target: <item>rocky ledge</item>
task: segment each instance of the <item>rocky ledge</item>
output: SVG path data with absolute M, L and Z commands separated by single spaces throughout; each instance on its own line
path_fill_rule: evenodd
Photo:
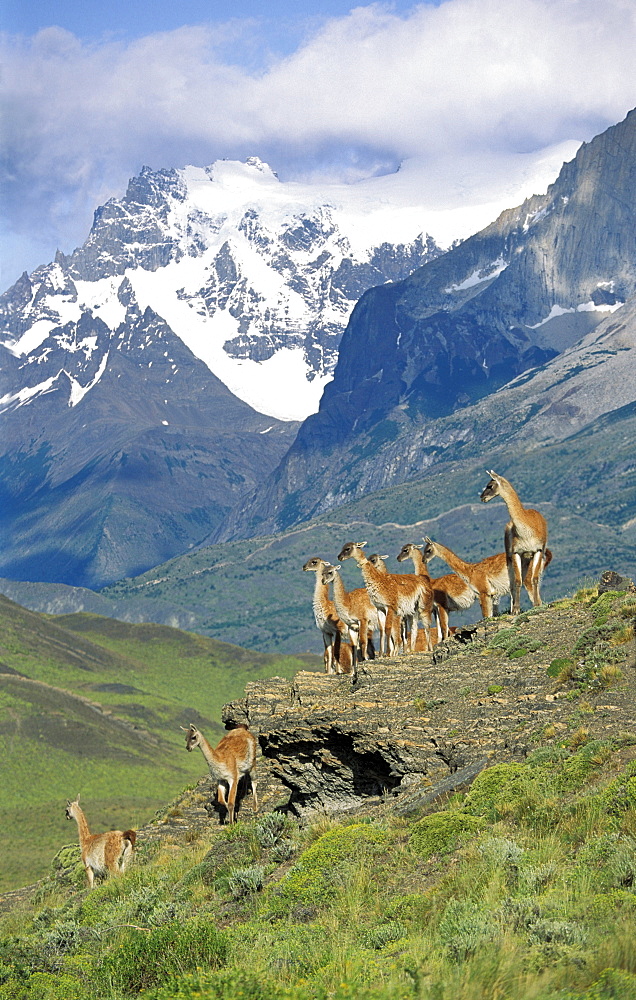
M 403 813 L 471 780 L 482 767 L 505 760 L 522 759 L 540 743 L 615 738 L 630 732 L 636 737 L 636 654 L 634 643 L 636 593 L 632 590 L 558 602 L 518 615 L 480 622 L 475 628 L 436 647 L 433 653 L 366 661 L 355 684 L 350 677 L 300 672 L 291 681 L 277 677 L 248 684 L 244 698 L 225 705 L 223 719 L 228 727 L 245 722 L 258 735 L 263 757 L 258 766 L 259 795 L 265 808 L 284 807 L 300 815 L 358 809 L 386 801 Z

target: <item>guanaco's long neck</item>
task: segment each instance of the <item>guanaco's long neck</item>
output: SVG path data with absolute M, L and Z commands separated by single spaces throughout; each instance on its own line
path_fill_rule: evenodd
M 211 770 L 215 769 L 217 761 L 215 752 L 214 750 L 205 737 L 201 736 L 201 740 L 199 744 L 201 750 Z
M 513 522 L 524 519 L 525 508 L 523 506 L 517 493 L 510 483 L 500 483 L 499 488 L 500 495 L 506 504 L 508 511 Z
M 328 584 L 322 584 L 321 573 L 319 569 L 316 573 L 313 601 L 314 614 L 317 626 L 321 628 L 322 624 L 334 614 L 334 607 L 328 596 Z
M 77 823 L 80 843 L 81 847 L 88 841 L 91 836 L 90 830 L 85 816 L 81 808 L 76 804 L 73 809 L 73 816 Z
M 424 576 L 430 579 L 430 575 L 428 570 L 428 566 L 420 549 L 414 547 L 411 551 L 410 558 L 412 559 L 416 575 Z
M 362 554 L 356 554 L 355 557 L 362 573 L 365 584 L 376 596 L 385 591 L 388 583 L 387 574 L 380 571 Z
M 456 572 L 460 574 L 470 574 L 473 568 L 473 564 L 466 562 L 459 557 L 451 550 L 442 544 L 434 542 L 435 554 L 441 558 Z
M 336 604 L 336 608 L 340 605 L 344 607 L 346 606 L 347 593 L 339 573 L 335 572 L 333 580 L 334 592 L 334 603 Z

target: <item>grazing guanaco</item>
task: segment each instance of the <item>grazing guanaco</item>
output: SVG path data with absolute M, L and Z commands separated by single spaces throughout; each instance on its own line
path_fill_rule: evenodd
M 431 579 L 428 569 L 428 561 L 420 545 L 412 543 L 407 543 L 402 548 L 397 556 L 398 563 L 409 559 L 413 561 L 415 573 L 426 577 L 430 580 L 433 591 L 434 605 L 437 611 L 440 629 L 440 638 L 445 641 L 449 636 L 449 613 L 470 608 L 477 597 L 476 591 L 463 579 L 454 573 Z
M 198 745 L 206 760 L 212 777 L 217 783 L 217 802 L 227 810 L 229 825 L 235 822 L 235 804 L 239 779 L 245 775 L 250 776 L 253 799 L 254 812 L 258 812 L 257 786 L 255 776 L 255 763 L 257 743 L 255 735 L 244 725 L 240 725 L 228 732 L 221 740 L 216 748 L 211 747 L 205 736 L 192 723 L 186 731 L 186 749 L 189 753 Z M 229 788 L 226 800 L 226 784 Z
M 124 872 L 133 856 L 136 839 L 136 831 L 132 830 L 121 831 L 115 830 L 99 834 L 91 834 L 85 815 L 79 804 L 79 793 L 74 801 L 67 800 L 66 819 L 76 821 L 78 829 L 82 861 L 86 872 L 89 888 L 93 887 L 95 875 Z
M 489 618 L 498 612 L 499 597 L 510 593 L 510 580 L 508 572 L 506 554 L 500 553 L 485 558 L 478 562 L 471 563 L 462 559 L 446 546 L 432 540 L 426 536 L 423 557 L 427 562 L 436 555 L 448 564 L 450 568 L 474 590 L 479 600 L 483 618 Z M 553 559 L 551 549 L 546 549 L 541 569 L 541 573 Z M 528 567 L 524 584 L 529 593 L 531 584 L 530 575 L 530 567 Z
M 498 496 L 504 500 L 511 519 L 506 525 L 504 535 L 504 543 L 508 572 L 510 579 L 511 613 L 515 614 L 520 611 L 520 596 L 521 586 L 529 568 L 531 579 L 531 599 L 534 606 L 541 605 L 540 588 L 541 577 L 544 567 L 548 533 L 546 520 L 540 512 L 523 506 L 517 493 L 508 480 L 487 469 L 490 479 L 480 496 L 481 501 L 485 503 Z
M 339 572 L 340 566 L 327 565 L 323 568 L 322 577 L 323 584 L 328 585 L 333 582 L 333 598 L 336 611 L 339 618 L 349 629 L 352 641 L 362 660 L 374 657 L 373 632 L 379 628 L 377 609 L 370 600 L 366 588 L 358 588 L 347 592 Z
M 319 557 L 312 557 L 302 567 L 303 571 L 316 573 L 313 597 L 313 606 L 315 622 L 323 637 L 325 672 L 329 674 L 355 672 L 356 656 L 356 645 L 346 626 L 339 618 L 333 601 L 328 596 L 328 586 L 322 582 L 322 572 L 331 563 Z M 345 652 L 346 646 L 343 642 L 344 637 L 349 637 L 351 644 L 350 654 Z
M 402 620 L 405 629 L 401 630 L 403 637 L 403 651 L 407 650 L 406 632 L 410 632 L 409 648 L 412 653 L 416 645 L 418 617 L 423 621 L 427 636 L 427 649 L 431 649 L 430 636 L 430 628 L 433 603 L 433 595 L 430 583 L 424 577 L 401 575 L 381 572 L 366 558 L 363 549 L 366 542 L 356 543 L 350 542 L 345 544 L 338 557 L 339 561 L 353 557 L 359 566 L 371 600 L 379 612 L 378 618 L 381 632 L 381 653 L 386 652 L 386 616 L 389 609 Z

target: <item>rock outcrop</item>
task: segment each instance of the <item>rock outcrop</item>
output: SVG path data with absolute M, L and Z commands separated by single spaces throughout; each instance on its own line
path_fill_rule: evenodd
M 400 811 L 445 793 L 463 781 L 470 781 L 483 766 L 524 757 L 541 741 L 566 737 L 583 722 L 588 737 L 606 738 L 630 729 L 636 733 L 636 654 L 633 637 L 611 648 L 619 652 L 608 657 L 620 673 L 608 671 L 605 680 L 594 677 L 583 641 L 577 650 L 577 639 L 588 634 L 594 644 L 597 619 L 587 604 L 559 602 L 513 619 L 508 616 L 478 624 L 463 643 L 454 638 L 436 647 L 433 653 L 367 661 L 356 685 L 348 677 L 299 672 L 292 681 L 276 678 L 249 683 L 245 697 L 224 707 L 224 720 L 228 726 L 246 722 L 258 735 L 264 761 L 259 764 L 259 786 L 265 806 L 283 803 L 297 815 L 358 809 L 390 799 Z M 578 708 L 579 696 L 585 705 L 584 715 Z

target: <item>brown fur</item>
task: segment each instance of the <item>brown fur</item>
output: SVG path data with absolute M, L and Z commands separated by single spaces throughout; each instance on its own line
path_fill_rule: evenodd
M 316 573 L 313 598 L 313 607 L 316 624 L 323 636 L 325 672 L 329 674 L 355 672 L 357 638 L 352 638 L 348 628 L 339 618 L 334 602 L 329 598 L 328 585 L 323 583 L 322 576 L 324 570 L 332 564 L 319 557 L 312 557 L 303 566 L 303 571 Z M 350 649 L 343 640 L 348 638 L 350 642 Z
M 216 748 L 212 748 L 205 736 L 192 723 L 186 731 L 186 749 L 189 753 L 198 746 L 206 759 L 211 775 L 217 782 L 217 802 L 227 810 L 229 824 L 235 822 L 235 805 L 239 780 L 244 775 L 250 776 L 253 797 L 254 811 L 258 812 L 257 787 L 255 773 L 255 763 L 257 743 L 255 736 L 248 727 L 242 724 L 231 730 L 222 738 Z M 229 786 L 226 800 L 225 786 Z
M 119 831 L 111 831 L 100 834 L 91 834 L 86 818 L 79 804 L 79 794 L 74 802 L 67 801 L 66 818 L 77 822 L 82 860 L 86 871 L 89 887 L 93 887 L 95 874 L 118 873 L 126 869 L 133 855 L 136 839 L 135 830 Z
M 385 573 L 376 568 L 366 557 L 362 549 L 366 543 L 350 543 L 345 544 L 338 557 L 339 561 L 349 558 L 354 558 L 359 566 L 372 603 L 378 608 L 381 639 L 381 654 L 387 650 L 386 629 L 386 614 L 390 609 L 401 621 L 402 649 L 406 652 L 408 647 L 412 653 L 415 649 L 418 617 L 420 618 L 426 629 L 430 628 L 433 599 L 432 589 L 429 582 L 422 577 Z M 405 635 L 410 631 L 410 641 Z
M 447 547 L 426 537 L 423 555 L 427 562 L 435 556 L 446 562 L 450 568 L 474 590 L 479 600 L 483 618 L 492 617 L 498 607 L 500 597 L 510 593 L 510 578 L 508 573 L 506 553 L 499 553 L 485 558 L 479 562 L 471 563 L 462 559 Z M 545 550 L 541 574 L 552 560 L 552 553 L 550 549 Z M 527 567 L 524 585 L 531 597 L 531 568 Z
M 338 617 L 349 628 L 352 644 L 362 660 L 374 655 L 373 638 L 373 631 L 378 628 L 378 613 L 376 608 L 370 600 L 366 588 L 357 588 L 348 592 L 345 589 L 339 572 L 340 566 L 325 566 L 322 575 L 322 582 L 325 586 L 333 582 L 333 600 Z
M 488 469 L 490 479 L 480 496 L 481 502 L 488 502 L 495 497 L 500 496 L 506 504 L 510 517 L 504 532 L 505 552 L 510 583 L 511 603 L 511 611 L 514 615 L 520 611 L 520 597 L 521 585 L 530 569 L 531 599 L 534 606 L 541 605 L 540 588 L 541 575 L 544 569 L 548 532 L 546 520 L 540 512 L 523 506 L 517 493 L 508 480 Z
M 437 611 L 439 621 L 440 639 L 446 639 L 449 635 L 449 613 L 470 608 L 474 602 L 477 596 L 473 588 L 464 580 L 455 574 L 448 574 L 437 578 L 431 579 L 428 569 L 427 561 L 421 547 L 412 543 L 406 543 L 396 558 L 400 562 L 410 559 L 413 561 L 415 573 L 425 577 L 429 580 L 433 590 L 434 607 Z

